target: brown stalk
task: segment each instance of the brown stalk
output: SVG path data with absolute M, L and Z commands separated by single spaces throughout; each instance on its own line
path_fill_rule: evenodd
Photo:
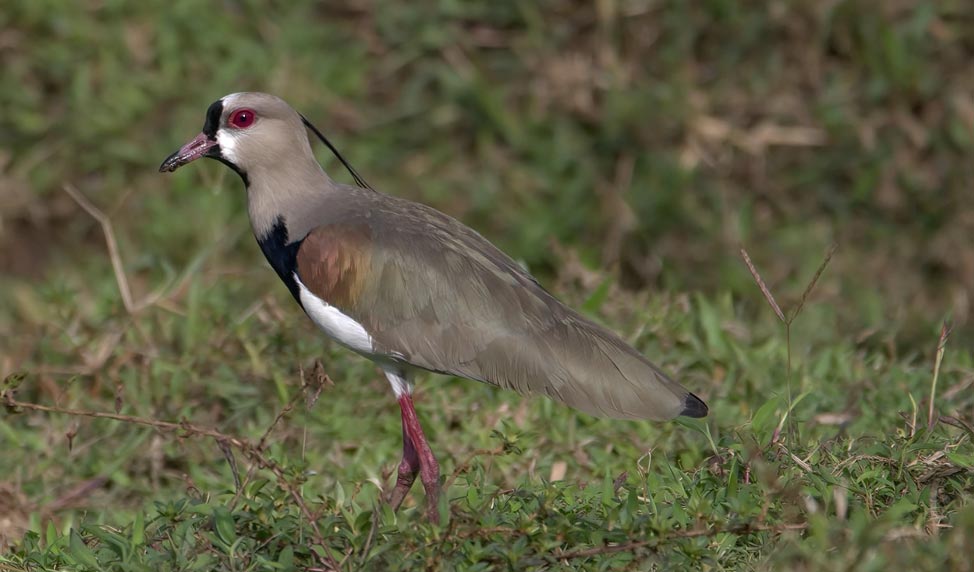
M 478 449 L 469 454 L 462 462 L 458 463 L 451 475 L 445 479 L 443 486 L 443 490 L 448 490 L 459 476 L 469 468 L 474 459 L 481 456 L 493 457 L 503 455 L 504 453 L 504 447 L 500 446 L 492 449 L 484 448 Z
M 803 292 L 797 307 L 789 319 L 789 322 L 794 320 L 801 312 L 805 304 L 808 297 L 814 288 L 822 274 L 828 265 L 837 249 L 838 245 L 833 243 L 829 248 L 824 259 Z
M 961 429 L 967 432 L 970 438 L 974 441 L 974 425 L 964 420 L 957 417 L 944 415 L 946 416 L 939 416 L 939 421 L 951 426 Z
M 278 413 L 272 423 L 268 426 L 255 447 L 255 451 L 259 454 L 263 454 L 266 447 L 267 440 L 270 435 L 284 417 L 293 410 L 293 407 L 297 400 L 301 398 L 308 383 L 303 381 L 302 387 Z M 244 487 L 250 482 L 258 467 L 257 463 L 251 465 L 242 481 L 237 477 L 235 465 L 231 462 L 231 466 L 235 473 L 234 478 L 235 478 L 236 492 L 229 504 L 231 508 L 235 507 L 243 493 Z M 302 370 L 302 380 L 304 380 L 303 369 Z
M 71 409 L 19 401 L 14 398 L 11 391 L 2 393 L 2 405 L 15 411 L 21 409 L 80 417 L 109 419 L 133 424 L 153 427 L 166 432 L 180 432 L 184 436 L 199 436 L 213 438 L 222 448 L 231 447 L 238 450 L 254 464 L 273 473 L 280 488 L 289 494 L 312 528 L 314 541 L 323 551 L 319 556 L 322 565 L 326 566 L 331 570 L 339 570 L 339 565 L 331 555 L 312 512 L 295 486 L 288 480 L 282 467 L 267 457 L 254 445 L 247 440 L 223 433 L 215 429 L 197 425 L 184 421 L 178 423 L 128 415 L 96 411 Z
M 741 246 L 740 252 L 744 260 L 756 283 L 764 296 L 766 300 L 780 320 L 784 323 L 789 323 L 772 294 L 766 285 L 758 271 L 751 260 L 745 248 Z
M 808 523 L 784 523 L 775 525 L 765 524 L 755 524 L 746 523 L 725 528 L 720 527 L 692 529 L 681 531 L 674 531 L 650 540 L 636 541 L 614 545 L 610 545 L 560 553 L 555 556 L 556 559 L 561 560 L 589 557 L 599 555 L 627 551 L 649 546 L 654 547 L 665 540 L 684 538 L 710 537 L 725 533 L 744 535 L 759 532 L 770 532 L 779 533 L 794 530 L 804 530 L 808 527 Z
M 123 265 L 114 231 L 110 218 L 92 203 L 73 185 L 66 183 L 62 188 L 77 204 L 99 223 L 103 232 L 116 281 L 124 307 L 129 314 L 134 314 L 153 304 L 163 296 L 163 288 L 137 301 L 133 300 L 129 283 Z
M 784 314 L 743 246 L 739 249 L 745 263 L 766 300 L 785 327 L 787 359 L 786 369 L 787 373 L 787 386 L 788 408 L 778 427 L 771 442 L 777 442 L 780 430 L 786 419 L 790 421 L 789 426 L 793 431 L 794 427 L 793 417 L 790 415 L 793 404 L 791 387 L 792 367 L 791 328 L 792 324 L 804 307 L 806 302 L 821 276 L 828 265 L 837 249 L 837 244 L 832 244 L 827 252 L 825 257 L 803 292 L 797 307 L 787 318 Z
M 942 325 L 936 352 L 932 379 L 928 407 L 928 422 L 927 427 L 928 431 L 932 430 L 936 423 L 935 410 L 935 404 L 936 390 L 942 362 L 945 352 L 945 346 L 952 329 L 950 324 L 945 321 Z

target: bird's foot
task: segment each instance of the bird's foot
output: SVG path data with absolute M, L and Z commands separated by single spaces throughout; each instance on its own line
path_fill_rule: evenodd
M 404 419 L 403 424 L 403 435 L 404 437 L 402 458 L 398 468 L 396 484 L 394 488 L 390 493 L 388 497 L 388 501 L 393 511 L 397 511 L 412 486 L 421 467 L 420 459 L 408 433 Z
M 427 456 L 420 453 L 422 461 L 421 469 L 420 473 L 426 494 L 427 513 L 427 517 L 430 522 L 436 524 L 440 524 L 439 500 L 440 502 L 441 489 L 439 481 L 439 469 L 437 461 L 427 447 Z
M 427 518 L 434 523 L 439 523 L 440 473 L 438 463 L 430 448 L 416 414 L 410 394 L 406 393 L 398 397 L 401 409 L 404 441 L 403 459 L 400 465 L 396 488 L 390 494 L 390 502 L 395 509 L 412 484 L 418 471 L 426 493 L 427 501 Z
M 395 486 L 388 496 L 388 502 L 393 511 L 397 511 L 401 505 L 414 482 L 419 468 L 414 469 L 409 466 L 405 457 L 399 467 L 397 479 Z
M 432 487 L 426 486 L 426 501 L 427 505 L 426 512 L 427 519 L 434 524 L 440 524 L 440 513 L 439 508 L 440 488 L 438 483 Z

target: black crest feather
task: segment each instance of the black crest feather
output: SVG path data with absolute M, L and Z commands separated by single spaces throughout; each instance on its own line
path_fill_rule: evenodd
M 314 132 L 318 138 L 322 141 L 349 172 L 357 184 L 363 188 L 374 190 L 358 173 L 340 153 L 332 143 L 305 117 L 301 115 L 302 120 L 305 126 Z

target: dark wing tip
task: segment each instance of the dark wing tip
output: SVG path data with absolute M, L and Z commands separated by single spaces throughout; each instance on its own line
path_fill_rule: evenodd
M 684 408 L 679 415 L 694 418 L 702 418 L 707 416 L 709 411 L 708 407 L 702 400 L 692 393 L 688 393 L 684 401 Z

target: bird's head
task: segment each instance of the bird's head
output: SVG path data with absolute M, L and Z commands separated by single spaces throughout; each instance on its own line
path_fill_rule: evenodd
M 160 167 L 160 172 L 170 172 L 201 157 L 213 158 L 227 165 L 247 181 L 249 172 L 285 164 L 295 156 L 313 157 L 304 129 L 303 118 L 282 99 L 265 93 L 249 92 L 226 95 L 209 106 L 201 133 L 167 158 Z

